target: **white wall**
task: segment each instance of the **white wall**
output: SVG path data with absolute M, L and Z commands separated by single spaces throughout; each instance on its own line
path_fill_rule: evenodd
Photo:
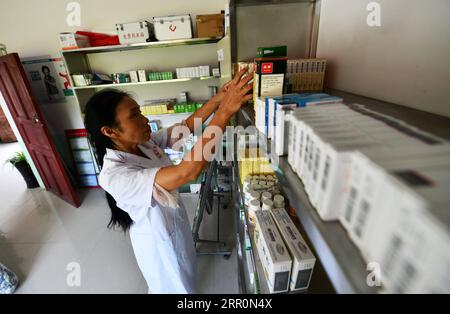
M 313 8 L 313 4 L 309 3 L 285 3 L 278 4 L 255 6 L 247 6 L 237 7 L 236 12 L 237 52 L 237 61 L 249 61 L 255 58 L 258 47 L 265 47 L 283 45 L 288 45 L 288 58 L 299 58 L 308 56 L 308 45 Z
M 326 85 L 330 87 L 450 117 L 450 0 L 376 0 L 381 6 L 381 27 L 369 27 L 366 22 L 367 15 L 366 6 L 371 0 L 322 0 L 317 56 L 329 59 L 329 64 Z

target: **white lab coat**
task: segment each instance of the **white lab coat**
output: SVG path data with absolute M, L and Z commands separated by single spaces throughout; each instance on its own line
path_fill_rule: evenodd
M 139 146 L 141 150 L 148 158 L 115 150 L 108 149 L 104 159 L 104 164 L 99 176 L 99 185 L 115 198 L 118 207 L 126 211 L 134 222 L 130 229 L 130 237 L 137 262 L 149 288 L 149 292 L 156 293 L 196 293 L 196 254 L 191 230 L 186 212 L 177 192 L 176 196 L 179 201 L 179 208 L 168 208 L 156 202 L 152 194 L 156 174 L 161 167 L 171 165 L 171 161 L 163 150 L 167 144 L 167 130 L 163 129 L 153 134 L 151 140 Z

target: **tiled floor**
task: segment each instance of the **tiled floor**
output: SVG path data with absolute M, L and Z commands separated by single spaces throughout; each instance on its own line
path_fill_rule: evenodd
M 107 230 L 106 225 L 109 219 L 109 210 L 103 193 L 100 189 L 80 191 L 82 206 L 76 209 L 43 189 L 28 190 L 20 174 L 8 165 L 0 166 L 0 261 L 16 273 L 22 281 L 16 293 L 147 293 L 147 286 L 139 270 L 133 253 L 129 236 L 117 231 Z M 234 249 L 230 259 L 226 260 L 221 256 L 198 256 L 199 275 L 198 279 L 199 293 L 238 293 L 238 285 L 236 253 Z M 231 247 L 234 247 L 234 222 L 231 208 L 221 211 L 221 235 Z M 200 234 L 202 237 L 215 239 L 216 215 L 205 215 Z M 0 164 L 21 147 L 16 143 L 11 144 L 0 144 Z M 191 197 L 183 197 L 192 224 L 196 200 Z M 80 270 L 80 282 L 74 282 L 74 274 Z

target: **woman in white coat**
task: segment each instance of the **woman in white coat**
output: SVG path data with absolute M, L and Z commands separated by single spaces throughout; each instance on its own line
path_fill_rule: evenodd
M 200 119 L 202 124 L 211 114 L 215 113 L 201 138 L 179 165 L 172 165 L 163 150 L 174 142 L 173 127 L 152 133 L 148 124 L 148 119 L 141 114 L 139 105 L 128 94 L 115 90 L 108 90 L 97 93 L 88 102 L 85 109 L 85 123 L 91 142 L 94 146 L 101 170 L 99 177 L 100 186 L 105 190 L 108 203 L 111 209 L 111 218 L 108 228 L 118 226 L 125 231 L 129 230 L 135 257 L 151 293 L 196 293 L 196 255 L 191 230 L 186 212 L 176 190 L 186 183 L 197 178 L 207 163 L 204 156 L 194 158 L 194 152 L 202 152 L 206 145 L 211 146 L 221 139 L 208 133 L 208 128 L 219 128 L 223 131 L 232 115 L 239 110 L 240 106 L 251 98 L 249 94 L 251 75 L 241 78 L 246 72 L 246 68 L 239 73 L 202 107 L 182 123 L 190 132 L 194 132 L 194 119 Z

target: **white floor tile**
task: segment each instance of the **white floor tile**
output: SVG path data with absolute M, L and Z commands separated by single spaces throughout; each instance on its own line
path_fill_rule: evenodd
M 79 191 L 82 206 L 75 208 L 43 189 L 28 190 L 19 172 L 7 165 L 0 169 L 0 261 L 12 270 L 19 276 L 20 285 L 16 293 L 135 293 L 146 294 L 148 290 L 146 283 L 137 265 L 133 252 L 129 235 L 122 232 L 107 229 L 110 213 L 103 190 L 97 189 L 90 189 Z M 237 293 L 237 262 L 234 247 L 235 238 L 233 208 L 221 210 L 221 239 L 226 241 L 229 248 L 234 250 L 230 259 L 226 260 L 221 256 L 198 256 L 198 293 Z M 208 239 L 216 239 L 216 206 L 212 215 L 206 214 L 200 230 L 201 237 Z M 181 195 L 187 211 L 191 227 L 198 201 L 198 195 Z M 0 163 L 21 147 L 16 143 L 11 144 L 0 144 Z M 71 286 L 68 279 L 73 279 L 74 269 L 69 266 L 80 266 L 80 286 Z

